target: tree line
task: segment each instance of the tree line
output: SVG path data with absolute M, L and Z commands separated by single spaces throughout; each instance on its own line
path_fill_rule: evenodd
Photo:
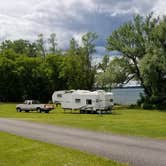
M 82 36 L 82 43 L 80 47 L 74 38 L 70 40 L 70 46 L 68 50 L 64 51 L 57 48 L 57 42 L 55 34 L 51 34 L 49 39 L 46 41 L 41 33 L 38 37 L 38 39 L 36 42 L 32 42 L 25 40 L 19 40 L 13 41 L 7 40 L 2 42 L 0 48 L 0 100 L 5 101 L 21 101 L 25 99 L 37 99 L 42 101 L 46 101 L 51 100 L 51 95 L 55 90 L 72 89 L 92 89 L 96 70 L 94 66 L 92 66 L 91 59 L 91 55 L 95 50 L 95 41 L 98 35 L 89 32 Z M 50 45 L 46 47 L 46 43 Z
M 89 32 L 82 36 L 81 46 L 79 45 L 75 39 L 71 39 L 69 48 L 66 51 L 58 49 L 58 42 L 55 34 L 51 34 L 47 41 L 41 33 L 38 37 L 38 40 L 32 42 L 25 40 L 17 40 L 13 41 L 7 40 L 2 42 L 0 46 L 0 96 L 1 100 L 10 101 L 17 101 L 29 98 L 37 99 L 45 101 L 51 98 L 53 91 L 67 89 L 88 89 L 90 90 L 94 88 L 111 88 L 117 85 L 126 83 L 131 80 L 135 80 L 139 81 L 145 92 L 139 103 L 145 107 L 149 105 L 152 107 L 158 108 L 166 105 L 166 25 L 166 18 L 154 17 L 153 12 L 145 17 L 138 15 L 134 16 L 133 20 L 122 25 L 110 34 L 107 39 L 106 46 L 107 50 L 112 51 L 117 50 L 122 55 L 110 61 L 110 56 L 108 55 L 103 56 L 102 62 L 97 65 L 92 65 L 92 55 L 95 51 L 95 42 L 97 38 L 96 33 Z

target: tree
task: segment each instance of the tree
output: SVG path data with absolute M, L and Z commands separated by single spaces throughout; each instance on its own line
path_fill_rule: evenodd
M 87 59 L 87 61 L 90 68 L 91 66 L 91 61 L 92 59 L 91 54 L 95 52 L 96 51 L 95 48 L 95 41 L 98 37 L 96 33 L 89 32 L 87 33 L 86 34 L 82 36 L 82 40 L 83 46 L 85 52 L 84 52 Z
M 50 81 L 49 90 L 51 94 L 56 90 L 62 90 L 67 88 L 66 85 L 65 78 L 62 78 L 60 74 L 61 73 L 63 69 L 63 65 L 65 58 L 65 56 L 59 55 L 54 54 L 56 55 L 49 54 L 51 55 L 47 55 L 46 59 L 46 63 L 45 70 L 47 74 Z
M 112 88 L 112 81 L 110 75 L 110 73 L 108 72 L 99 72 L 101 73 L 97 73 L 95 79 L 95 84 L 96 88 L 101 89 L 99 88 L 107 90 Z
M 60 78 L 64 80 L 66 88 L 69 89 L 84 89 L 84 82 L 86 81 L 83 81 L 84 76 L 82 74 L 82 69 L 83 69 L 81 65 L 81 60 L 79 56 L 71 55 L 65 56 L 65 59 L 64 59 L 60 73 Z
M 66 51 L 64 60 L 61 66 L 60 77 L 61 78 L 63 79 L 65 83 L 65 87 L 68 89 L 88 89 L 89 81 L 87 77 L 87 64 L 85 58 L 86 57 L 84 53 L 84 48 L 80 47 L 77 42 L 73 37 L 70 41 L 70 46 L 68 50 Z M 89 72 L 91 72 L 90 70 Z
M 166 23 L 166 19 L 165 19 L 161 21 L 160 22 L 153 32 L 153 42 L 149 43 L 148 47 L 147 48 L 147 52 L 140 62 L 140 68 L 141 74 L 144 79 L 144 82 L 146 86 L 150 89 L 151 95 L 149 98 L 146 98 L 146 102 L 148 103 L 152 103 L 157 105 L 157 107 L 161 107 L 162 105 L 166 105 L 166 41 L 165 37 Z
M 44 39 L 43 34 L 40 34 L 39 33 L 37 42 L 38 50 L 41 56 L 45 59 L 46 54 L 46 50 L 45 45 L 46 41 Z
M 27 55 L 28 56 L 33 57 L 37 56 L 37 47 L 36 43 L 32 42 L 34 43 L 32 43 L 27 40 L 20 39 L 18 40 L 13 41 L 7 40 L 6 40 L 1 43 L 0 50 L 1 54 L 6 54 L 4 53 L 10 51 L 8 50 L 15 52 L 17 54 Z
M 57 42 L 56 35 L 57 34 L 53 33 L 49 36 L 51 37 L 48 39 L 49 44 L 51 45 L 49 49 L 50 51 L 50 53 L 55 54 L 57 51 L 57 44 L 58 46 Z
M 166 37 L 165 33 L 166 29 L 166 18 L 162 19 L 153 17 L 153 14 L 151 14 L 145 18 L 138 16 L 135 17 L 133 21 L 125 24 L 111 34 L 107 41 L 107 48 L 110 50 L 116 50 L 121 52 L 128 62 L 128 66 L 131 68 L 130 72 L 134 77 L 140 81 L 145 91 L 145 96 L 142 96 L 142 101 L 146 106 L 146 104 L 155 106 L 159 109 L 162 105 L 166 105 L 166 41 L 165 37 Z
M 70 41 L 70 45 L 68 46 L 70 46 L 68 52 L 68 54 L 73 55 L 78 55 L 79 53 L 79 47 L 77 42 L 73 37 Z
M 104 55 L 104 56 L 101 63 L 99 63 L 98 68 L 100 69 L 104 72 L 105 72 L 109 64 L 110 58 L 110 56 L 108 55 Z
M 37 57 L 38 53 L 38 47 L 36 43 L 34 42 L 33 42 L 29 44 L 28 52 L 28 56 L 31 57 Z
M 143 58 L 146 53 L 147 45 L 149 45 L 149 43 L 153 42 L 152 34 L 153 30 L 157 27 L 159 21 L 158 17 L 157 19 L 153 17 L 153 14 L 151 14 L 145 18 L 142 17 L 138 15 L 133 18 L 135 19 L 131 22 L 126 23 L 112 33 L 112 34 L 107 40 L 107 49 L 110 50 L 116 50 L 120 52 L 121 52 L 128 62 L 130 68 L 134 68 L 131 73 L 131 74 L 136 76 L 134 77 L 139 80 L 144 89 L 147 96 L 151 96 L 151 92 L 149 88 L 145 85 L 144 79 L 141 74 L 140 70 L 139 61 Z
M 50 80 L 47 73 L 46 66 L 46 62 L 41 59 L 43 58 L 39 57 L 34 58 L 23 56 L 21 57 L 19 57 L 16 62 L 17 66 L 17 72 L 18 70 L 20 74 L 20 78 L 21 84 L 20 82 L 20 87 L 22 87 L 22 94 L 18 94 L 20 95 L 22 100 L 27 99 L 37 99 L 43 101 L 49 101 L 47 100 L 51 97 L 50 94 L 49 87 L 50 89 Z
M 1 53 L 2 55 L 4 51 L 7 50 L 12 49 L 13 42 L 10 40 L 6 40 L 2 42 L 0 48 Z
M 127 66 L 129 65 L 127 60 L 123 57 L 119 57 L 121 58 L 114 58 L 103 71 L 103 72 L 98 73 L 96 79 L 96 85 L 99 87 L 106 89 L 111 89 L 113 87 L 122 85 L 128 83 L 128 82 L 133 76 L 129 73 L 131 73 L 130 68 Z M 105 57 L 102 58 L 105 59 Z
M 16 60 L 17 55 L 15 55 L 12 51 L 13 55 L 12 59 L 10 59 L 10 56 L 0 55 L 0 96 L 1 100 L 6 101 L 18 101 L 21 99 L 22 93 L 22 89 L 23 91 L 21 84 L 20 73 L 18 69 L 17 71 L 17 64 L 15 60 Z
M 70 45 L 69 49 L 65 52 L 65 58 L 61 66 L 62 66 L 60 74 L 60 78 L 62 78 L 66 84 L 66 88 L 69 89 L 92 89 L 92 87 L 94 83 L 95 69 L 91 64 L 91 59 L 90 57 L 93 52 L 95 49 L 95 35 L 91 33 L 86 33 L 88 34 L 83 35 L 82 39 L 83 41 L 82 42 L 83 44 L 79 46 L 76 40 L 73 37 L 70 41 Z
M 84 70 L 84 74 L 86 82 L 87 86 L 86 84 L 86 89 L 91 89 L 94 83 L 95 78 L 96 68 L 92 66 L 92 52 L 93 54 L 96 50 L 95 49 L 95 42 L 97 38 L 98 37 L 96 33 L 89 32 L 87 33 L 86 34 L 82 36 L 82 44 L 83 44 L 81 48 L 80 49 L 81 54 L 80 52 L 80 54 L 82 58 L 82 62 L 84 67 L 83 66 Z

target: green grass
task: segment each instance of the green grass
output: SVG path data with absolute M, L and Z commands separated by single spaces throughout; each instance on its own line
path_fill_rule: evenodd
M 59 108 L 52 111 L 51 113 L 47 114 L 42 113 L 42 114 L 34 112 L 30 113 L 17 113 L 15 110 L 15 104 L 0 104 L 0 117 L 20 118 L 25 120 L 29 120 L 38 122 L 58 125 L 65 126 L 80 128 L 91 130 L 106 132 L 110 132 L 120 134 L 137 136 L 154 137 L 152 138 L 166 139 L 166 110 L 165 112 L 157 111 L 152 111 L 137 109 L 117 109 L 113 111 L 113 114 L 107 115 L 84 114 L 74 113 L 73 114 L 69 112 L 64 114 L 64 112 Z
M 58 146 L 51 145 L 46 143 L 43 143 L 38 141 L 34 141 L 29 139 L 25 139 L 22 137 L 17 136 L 1 132 L 0 133 L 0 166 L 14 166 L 12 165 L 19 166 L 86 166 L 84 165 L 91 166 L 121 166 L 123 165 L 105 158 L 97 157 L 97 156 L 89 154 L 75 150 L 71 150 L 71 149 Z

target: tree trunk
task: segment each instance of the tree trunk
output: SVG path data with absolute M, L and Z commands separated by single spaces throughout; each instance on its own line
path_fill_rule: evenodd
M 134 57 L 133 62 L 134 63 L 136 70 L 136 74 L 140 81 L 141 81 L 141 85 L 144 89 L 146 95 L 149 97 L 151 96 L 151 92 L 149 91 L 148 87 L 145 86 L 144 83 L 143 79 L 140 73 L 140 71 L 135 58 Z

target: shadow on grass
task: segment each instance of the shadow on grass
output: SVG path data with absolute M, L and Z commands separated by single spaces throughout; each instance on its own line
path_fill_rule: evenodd
M 16 114 L 24 114 L 25 116 L 25 114 L 29 115 L 32 114 L 36 114 L 40 115 L 43 114 L 47 115 L 52 114 L 56 114 L 56 111 L 52 111 L 47 113 L 43 112 L 31 111 L 27 112 L 24 111 L 20 112 L 16 112 Z
M 135 105 L 116 105 L 112 108 L 115 110 L 123 110 L 136 109 L 140 109 L 141 111 L 141 108 L 139 106 Z
M 166 113 L 166 109 L 164 110 L 157 110 L 160 112 Z
M 121 113 L 114 111 L 113 110 L 112 115 L 121 115 Z
M 109 116 L 120 115 L 122 114 L 115 111 L 117 110 L 112 110 L 111 113 L 107 112 L 99 113 L 93 112 L 79 113 L 81 112 L 77 110 L 77 111 L 70 110 L 66 110 L 60 113 L 68 114 L 79 115 L 100 115 Z

